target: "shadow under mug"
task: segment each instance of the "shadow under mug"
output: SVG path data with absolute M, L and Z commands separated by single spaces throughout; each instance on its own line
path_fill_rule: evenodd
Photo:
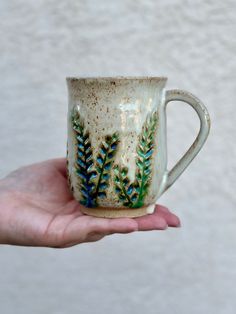
M 69 99 L 68 118 L 68 142 L 67 155 L 68 177 L 70 187 L 75 199 L 81 202 L 81 211 L 92 216 L 113 218 L 120 217 L 137 217 L 154 211 L 155 203 L 160 196 L 172 185 L 190 163 L 200 150 L 207 138 L 210 127 L 210 119 L 206 108 L 198 98 L 188 92 L 180 90 L 165 90 L 167 78 L 163 77 L 116 77 L 78 78 L 67 78 Z M 177 100 L 188 103 L 196 112 L 200 120 L 200 130 L 194 142 L 189 149 L 171 170 L 167 171 L 166 106 L 168 102 Z

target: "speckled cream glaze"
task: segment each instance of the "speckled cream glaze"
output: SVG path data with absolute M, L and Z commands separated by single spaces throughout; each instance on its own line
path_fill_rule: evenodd
M 116 193 L 113 178 L 115 174 L 111 170 L 111 177 L 109 181 L 109 185 L 106 191 L 107 196 L 99 201 L 99 208 L 94 209 L 84 208 L 87 214 L 104 217 L 139 216 L 153 211 L 155 202 L 167 187 L 167 177 L 168 173 L 166 169 L 167 164 L 166 147 L 165 85 L 167 79 L 164 77 L 117 77 L 111 78 L 107 77 L 105 78 L 67 78 L 68 91 L 69 97 L 68 122 L 68 170 L 75 199 L 80 200 L 81 196 L 75 165 L 76 161 L 76 141 L 74 131 L 72 127 L 71 115 L 75 107 L 78 111 L 80 116 L 84 123 L 85 129 L 89 132 L 93 151 L 93 157 L 97 156 L 99 149 L 99 145 L 106 135 L 112 135 L 115 131 L 119 133 L 120 142 L 115 157 L 114 164 L 121 164 L 128 167 L 128 175 L 131 181 L 135 179 L 136 164 L 135 162 L 137 154 L 136 148 L 142 127 L 146 120 L 152 113 L 157 112 L 158 116 L 158 120 L 156 131 L 154 152 L 152 158 L 152 170 L 150 184 L 145 200 L 143 209 L 139 209 L 125 208 L 119 200 Z

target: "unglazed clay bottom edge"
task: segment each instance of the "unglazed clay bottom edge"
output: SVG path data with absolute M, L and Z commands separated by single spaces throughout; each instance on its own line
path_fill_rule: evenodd
M 125 208 L 123 209 L 105 208 L 99 207 L 101 208 L 89 208 L 82 206 L 80 208 L 83 213 L 92 216 L 103 218 L 131 218 L 138 217 L 153 213 L 155 209 L 155 204 L 151 204 L 153 205 L 144 206 L 139 208 L 133 209 L 129 209 Z

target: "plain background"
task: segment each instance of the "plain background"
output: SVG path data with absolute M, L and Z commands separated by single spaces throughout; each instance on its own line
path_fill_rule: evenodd
M 195 94 L 208 106 L 212 121 L 212 127 L 209 139 L 197 158 L 178 181 L 158 202 L 168 206 L 181 217 L 183 228 L 164 232 L 137 233 L 125 236 L 115 235 L 93 244 L 85 244 L 65 250 L 0 246 L 0 313 L 5 314 L 48 313 L 52 314 L 81 313 L 111 313 L 115 314 L 126 313 L 207 314 L 234 314 L 236 305 L 236 259 L 235 242 L 236 234 L 235 161 L 236 157 L 235 134 L 236 25 L 235 20 L 236 2 L 232 0 L 199 0 L 195 1 L 179 0 L 132 0 L 122 1 L 100 0 L 74 1 L 50 0 L 0 0 L 0 175 L 3 176 L 17 167 L 49 158 L 65 155 L 66 137 L 67 92 L 65 81 L 65 76 L 130 75 L 164 75 L 169 77 L 167 88 L 183 88 Z M 193 141 L 199 126 L 198 118 L 190 107 L 181 103 L 173 103 L 168 106 L 168 135 L 169 165 L 173 165 Z

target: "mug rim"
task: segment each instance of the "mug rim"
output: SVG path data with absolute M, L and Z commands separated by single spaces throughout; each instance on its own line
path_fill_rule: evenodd
M 164 76 L 113 76 L 115 77 L 110 76 L 106 76 L 102 77 L 103 76 L 91 77 L 87 76 L 87 77 L 72 76 L 70 77 L 66 77 L 66 80 L 69 81 L 75 80 L 76 81 L 88 80 L 89 81 L 117 81 L 134 80 L 132 81 L 141 80 L 150 80 L 163 81 L 167 81 L 168 78 Z

